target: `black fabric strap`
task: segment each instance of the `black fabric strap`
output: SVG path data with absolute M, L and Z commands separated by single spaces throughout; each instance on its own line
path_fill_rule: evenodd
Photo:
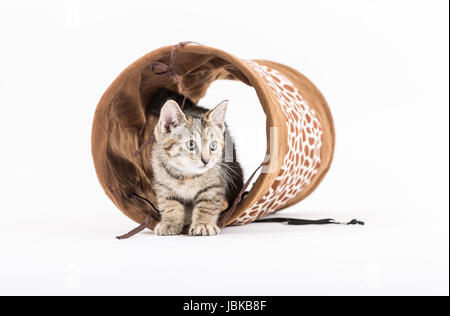
M 348 222 L 339 222 L 333 219 L 328 219 L 310 220 L 293 218 L 277 217 L 275 218 L 268 218 L 260 219 L 253 221 L 256 223 L 265 223 L 270 222 L 283 223 L 289 225 L 324 225 L 328 224 L 349 225 L 365 225 L 365 223 L 361 221 L 354 219 Z

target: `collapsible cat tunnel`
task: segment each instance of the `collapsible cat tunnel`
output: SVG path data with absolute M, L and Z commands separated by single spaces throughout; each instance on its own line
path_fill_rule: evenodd
M 222 225 L 245 224 L 297 203 L 309 195 L 319 184 L 329 169 L 333 156 L 335 141 L 333 121 L 327 102 L 315 85 L 299 72 L 287 66 L 266 60 L 243 60 L 221 50 L 185 41 L 175 46 L 162 47 L 149 53 L 135 62 L 123 71 L 104 93 L 96 109 L 92 133 L 92 150 L 95 168 L 100 182 L 107 195 L 122 212 L 134 221 L 152 229 L 157 222 L 157 217 L 149 217 L 148 205 L 156 201 L 151 189 L 151 143 L 136 156 L 137 151 L 151 136 L 158 119 L 148 114 L 147 104 L 156 90 L 162 87 L 185 94 L 196 104 L 205 95 L 211 83 L 220 79 L 237 80 L 254 88 L 266 116 L 267 148 L 266 157 L 260 157 L 263 162 L 262 171 L 243 199 L 236 200 L 236 208 L 222 214 Z M 231 101 L 230 106 L 240 103 Z

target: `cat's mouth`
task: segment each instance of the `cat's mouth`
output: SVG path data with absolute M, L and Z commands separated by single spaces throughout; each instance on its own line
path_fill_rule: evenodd
M 203 165 L 204 166 L 195 166 L 194 169 L 198 171 L 197 172 L 198 174 L 202 174 L 209 170 L 213 167 L 214 164 L 210 161 L 208 163 Z
M 208 162 L 208 163 L 202 166 L 191 166 L 193 165 L 187 166 L 181 166 L 177 164 L 171 163 L 169 163 L 171 166 L 181 173 L 185 175 L 199 175 L 204 173 L 211 169 L 213 166 L 212 160 Z

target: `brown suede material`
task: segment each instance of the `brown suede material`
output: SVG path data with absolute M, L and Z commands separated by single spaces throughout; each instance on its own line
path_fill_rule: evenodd
M 170 45 L 151 52 L 135 62 L 121 73 L 103 95 L 96 109 L 92 133 L 92 150 L 95 168 L 100 182 L 107 195 L 122 212 L 137 223 L 143 223 L 147 213 L 145 206 L 130 195 L 135 194 L 142 196 L 155 203 L 155 198 L 151 189 L 151 166 L 150 161 L 151 145 L 147 146 L 139 156 L 133 156 L 140 146 L 151 136 L 157 119 L 146 115 L 146 105 L 155 91 L 160 87 L 165 87 L 182 93 L 171 75 L 156 75 L 149 66 L 156 61 L 168 64 L 172 48 Z M 192 44 L 178 48 L 173 69 L 180 77 L 188 95 L 194 102 L 198 102 L 204 95 L 212 82 L 220 79 L 239 80 L 255 89 L 267 118 L 266 122 L 267 132 L 271 126 L 278 127 L 277 139 L 279 144 L 277 161 L 274 167 L 276 171 L 271 173 L 261 173 L 249 193 L 241 202 L 234 213 L 224 224 L 230 225 L 247 209 L 256 202 L 260 200 L 273 184 L 286 154 L 290 150 L 287 141 L 286 117 L 282 112 L 271 90 L 254 69 L 245 62 L 223 51 L 205 46 Z M 321 161 L 318 171 L 307 186 L 296 196 L 287 202 L 284 207 L 297 203 L 310 194 L 318 185 L 328 170 L 332 160 L 335 142 L 334 127 L 330 111 L 324 98 L 320 92 L 306 77 L 289 67 L 268 61 L 256 60 L 259 64 L 268 66 L 278 71 L 288 78 L 298 89 L 311 108 L 315 111 L 323 132 L 322 136 Z M 156 223 L 153 218 L 147 227 L 152 229 Z M 269 134 L 266 141 L 269 143 Z

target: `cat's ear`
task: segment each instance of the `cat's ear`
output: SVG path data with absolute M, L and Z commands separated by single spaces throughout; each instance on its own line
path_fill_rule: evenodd
M 161 109 L 160 118 L 158 123 L 160 131 L 165 133 L 170 132 L 171 129 L 178 126 L 182 124 L 186 121 L 186 117 L 179 106 L 176 102 L 172 100 L 168 100 Z
M 212 121 L 215 124 L 224 132 L 225 130 L 225 120 L 226 112 L 228 104 L 228 100 L 225 100 L 220 103 L 212 110 L 207 113 L 207 115 L 208 119 Z

